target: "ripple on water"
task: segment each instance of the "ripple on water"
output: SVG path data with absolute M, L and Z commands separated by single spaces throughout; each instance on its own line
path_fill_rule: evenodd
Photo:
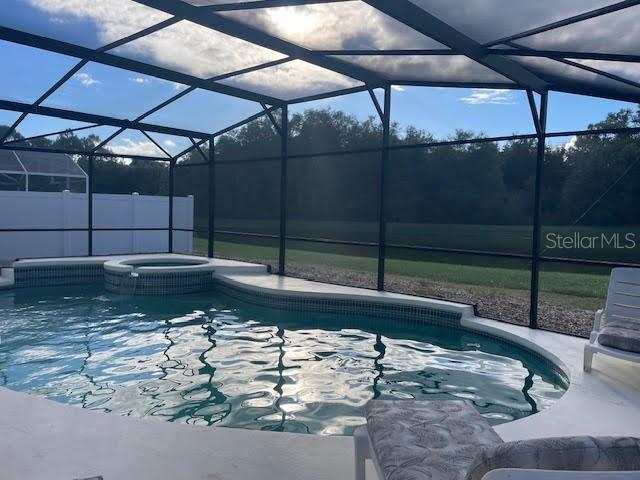
M 99 289 L 66 287 L 55 289 L 25 290 L 3 293 L 0 311 L 0 383 L 16 390 L 38 393 L 56 401 L 123 415 L 159 417 L 173 422 L 331 435 L 349 434 L 363 422 L 362 407 L 369 399 L 469 399 L 492 424 L 518 419 L 549 407 L 565 392 L 565 383 L 554 371 L 531 355 L 490 339 L 450 329 L 363 318 L 309 313 L 299 314 L 259 308 L 209 293 L 169 298 L 127 297 L 112 295 Z

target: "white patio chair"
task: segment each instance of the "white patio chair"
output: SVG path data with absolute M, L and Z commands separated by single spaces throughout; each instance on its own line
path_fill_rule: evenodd
M 584 350 L 584 371 L 590 371 L 594 354 L 599 353 L 634 362 L 640 362 L 640 269 L 634 268 L 614 268 L 611 273 L 606 304 L 604 310 L 598 310 L 595 315 L 594 327 L 589 340 Z

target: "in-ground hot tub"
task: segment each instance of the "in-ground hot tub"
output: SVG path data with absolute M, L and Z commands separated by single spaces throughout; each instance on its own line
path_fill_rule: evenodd
M 141 257 L 130 259 L 111 260 L 104 263 L 105 289 L 111 292 L 125 294 L 150 295 L 164 295 L 194 293 L 208 290 L 212 287 L 214 267 L 214 261 L 206 258 L 183 258 L 171 256 L 161 256 L 155 255 L 151 257 Z

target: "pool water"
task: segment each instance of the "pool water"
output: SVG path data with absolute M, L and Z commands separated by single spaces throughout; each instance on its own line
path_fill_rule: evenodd
M 91 286 L 37 289 L 21 289 L 0 293 L 0 385 L 19 391 L 36 393 L 56 401 L 116 414 L 156 418 L 183 423 L 321 434 L 350 434 L 363 423 L 362 408 L 369 399 L 468 399 L 493 424 L 519 419 L 548 407 L 564 394 L 566 382 L 552 367 L 526 352 L 490 338 L 458 330 L 373 318 L 289 312 L 252 306 L 213 292 L 169 297 L 122 297 Z

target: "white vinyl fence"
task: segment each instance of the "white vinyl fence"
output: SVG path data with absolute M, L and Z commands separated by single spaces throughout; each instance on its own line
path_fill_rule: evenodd
M 93 229 L 108 228 L 162 228 L 166 230 L 148 231 L 93 231 L 93 255 L 136 253 L 167 252 L 168 248 L 169 197 L 140 195 L 135 193 L 130 195 L 93 194 Z M 88 208 L 87 195 L 83 193 L 51 192 L 0 191 L 0 229 L 85 229 L 88 225 Z M 88 233 L 84 231 L 60 232 L 12 232 L 0 231 L 0 260 L 12 260 L 18 258 L 81 256 L 88 254 Z M 185 197 L 174 197 L 173 226 L 177 229 L 193 229 L 193 196 Z M 175 252 L 191 253 L 193 248 L 193 232 L 173 231 L 173 248 Z

